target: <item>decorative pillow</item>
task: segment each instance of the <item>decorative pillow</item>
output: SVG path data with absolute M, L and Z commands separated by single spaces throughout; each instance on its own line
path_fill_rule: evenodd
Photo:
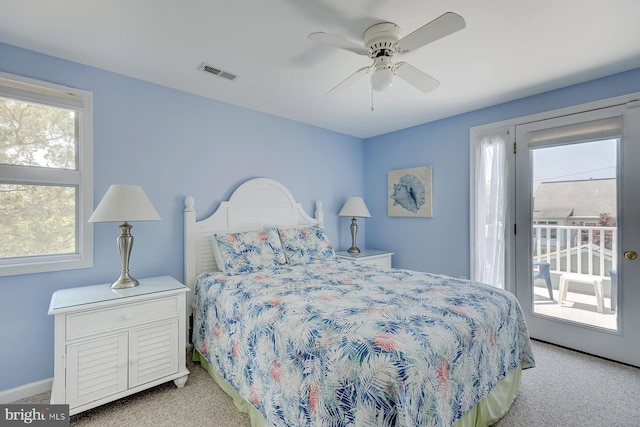
M 312 262 L 327 260 L 336 257 L 331 244 L 325 233 L 323 227 L 318 225 L 304 228 L 279 229 L 280 237 L 289 264 L 294 265 L 304 264 Z
M 287 263 L 276 227 L 264 229 L 222 234 L 214 234 L 212 238 L 214 255 L 219 269 L 225 273 L 231 275 L 255 272 L 267 268 L 275 267 Z

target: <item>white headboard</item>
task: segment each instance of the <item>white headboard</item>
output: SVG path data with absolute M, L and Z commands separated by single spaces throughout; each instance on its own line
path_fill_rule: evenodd
M 266 178 L 257 178 L 244 182 L 233 192 L 228 201 L 222 202 L 215 212 L 207 218 L 197 221 L 194 197 L 185 197 L 184 222 L 184 256 L 185 284 L 193 290 L 196 277 L 204 272 L 218 271 L 213 254 L 210 237 L 214 233 L 220 233 L 255 229 L 271 225 L 286 227 L 304 226 L 323 223 L 322 202 L 316 201 L 315 218 L 310 217 L 304 210 L 300 204 L 296 202 L 287 188 L 277 181 Z M 190 311 L 191 297 L 187 304 Z

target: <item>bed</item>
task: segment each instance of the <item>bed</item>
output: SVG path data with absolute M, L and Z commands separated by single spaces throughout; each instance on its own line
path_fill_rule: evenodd
M 193 356 L 234 400 L 236 407 L 249 415 L 252 426 L 407 426 L 489 426 L 505 415 L 519 391 L 522 370 L 535 366 L 524 316 L 513 294 L 487 285 L 427 273 L 395 269 L 337 259 L 323 228 L 322 204 L 317 202 L 314 217 L 310 217 L 281 183 L 264 177 L 245 181 L 211 216 L 197 221 L 194 199 L 185 198 L 185 280 L 191 290 Z

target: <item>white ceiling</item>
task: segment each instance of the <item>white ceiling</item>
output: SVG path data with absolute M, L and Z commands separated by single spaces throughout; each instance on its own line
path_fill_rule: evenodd
M 66 0 L 0 0 L 0 42 L 59 57 L 229 103 L 364 138 L 381 134 L 630 69 L 640 67 L 640 1 L 636 0 L 307 0 L 115 0 L 100 1 Z M 388 91 L 374 94 L 375 111 L 371 111 L 371 91 L 367 76 L 342 93 L 329 95 L 325 93 L 357 69 L 371 64 L 369 58 L 319 44 L 306 38 L 310 32 L 323 31 L 359 42 L 365 30 L 377 22 L 390 21 L 399 25 L 405 35 L 450 10 L 464 17 L 467 28 L 412 52 L 394 57 L 394 61 L 406 61 L 442 82 L 438 90 L 424 95 L 398 78 Z M 240 76 L 233 82 L 196 70 L 202 62 Z

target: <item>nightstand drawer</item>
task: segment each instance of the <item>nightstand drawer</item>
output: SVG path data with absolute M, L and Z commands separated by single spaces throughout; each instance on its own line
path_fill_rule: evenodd
M 381 267 L 387 268 L 391 268 L 391 256 L 380 256 L 378 257 L 373 257 L 365 258 L 357 260 L 357 262 L 368 264 L 377 265 Z
M 336 257 L 338 258 L 360 263 L 376 265 L 385 268 L 392 268 L 392 258 L 393 252 L 384 251 L 369 249 L 362 249 L 359 253 L 355 254 L 348 253 L 347 251 L 336 251 Z
M 128 304 L 106 309 L 89 311 L 67 315 L 66 322 L 66 336 L 67 340 L 72 340 L 105 332 L 109 332 L 123 328 L 129 328 L 136 325 L 159 320 L 165 320 L 169 318 L 178 316 L 179 310 L 177 296 L 173 296 L 135 304 Z

